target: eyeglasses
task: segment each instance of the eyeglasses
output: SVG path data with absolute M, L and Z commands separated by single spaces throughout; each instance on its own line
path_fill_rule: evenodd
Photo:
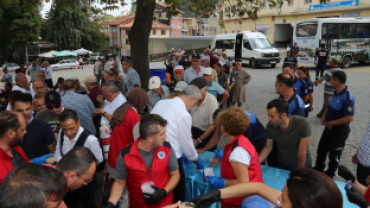
M 81 176 L 77 175 L 77 177 L 78 177 L 82 179 L 83 179 L 84 183 L 88 183 L 92 182 L 93 178 L 87 179 L 82 178 Z
M 48 109 L 51 110 L 55 108 L 59 108 L 60 106 L 61 105 L 57 105 L 53 106 L 47 106 Z

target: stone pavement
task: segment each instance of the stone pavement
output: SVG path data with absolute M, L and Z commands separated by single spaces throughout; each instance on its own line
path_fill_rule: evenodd
M 353 155 L 357 152 L 357 147 L 363 136 L 370 118 L 369 92 L 370 84 L 370 64 L 364 65 L 356 65 L 349 69 L 344 70 L 347 74 L 347 81 L 346 83 L 353 94 L 355 98 L 355 119 L 350 126 L 352 130 L 346 143 L 346 145 L 340 161 L 344 165 L 351 169 L 355 174 L 356 170 L 356 166 L 351 161 Z M 244 66 L 252 76 L 252 79 L 246 87 L 246 93 L 247 97 L 246 101 L 243 105 L 243 108 L 255 114 L 263 124 L 268 124 L 266 106 L 269 101 L 278 97 L 274 87 L 276 75 L 281 72 L 281 63 L 274 68 L 265 67 L 258 69 L 252 69 L 247 66 Z M 316 160 L 316 153 L 319 140 L 324 129 L 316 115 L 321 109 L 323 102 L 323 96 L 324 82 L 314 87 L 314 111 L 309 115 L 308 120 L 311 125 L 313 131 L 309 143 L 314 162 Z M 225 139 L 222 139 L 219 143 L 219 147 L 222 148 L 229 142 Z M 315 77 L 315 71 L 310 69 L 311 77 Z M 340 180 L 337 176 L 335 179 Z

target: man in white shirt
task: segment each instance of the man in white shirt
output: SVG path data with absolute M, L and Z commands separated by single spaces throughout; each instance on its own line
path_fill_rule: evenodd
M 19 73 L 15 75 L 15 85 L 13 87 L 12 91 L 20 91 L 24 93 L 28 93 L 27 92 L 25 88 L 27 85 L 27 79 L 25 74 Z
M 98 139 L 92 134 L 84 130 L 84 128 L 80 125 L 80 121 L 75 111 L 70 109 L 64 109 L 64 111 L 60 114 L 58 119 L 60 124 L 61 129 L 57 143 L 55 154 L 55 156 L 58 163 L 63 157 L 66 154 L 75 147 L 79 146 L 83 146 L 89 149 L 94 155 L 100 164 L 103 160 L 102 150 L 101 148 Z M 78 188 L 75 192 L 69 193 L 65 196 L 64 200 L 68 207 L 77 207 L 77 204 L 80 198 L 84 208 L 96 208 L 95 201 L 95 193 L 96 181 L 95 177 L 91 180 L 86 181 L 87 186 L 80 188 L 85 190 L 78 191 Z
M 52 77 L 53 70 L 50 66 L 50 65 L 46 60 L 44 63 L 45 78 L 45 82 L 48 88 L 51 89 L 53 88 L 53 84 Z
M 178 159 L 180 175 L 180 180 L 177 186 L 174 190 L 174 198 L 177 203 L 178 200 L 185 201 L 185 174 L 182 165 L 181 158 L 184 153 L 186 158 L 195 163 L 198 169 L 204 168 L 204 163 L 198 156 L 193 143 L 191 134 L 192 120 L 191 116 L 188 111 L 192 109 L 198 102 L 202 97 L 198 87 L 193 85 L 189 85 L 184 89 L 183 94 L 179 95 L 173 99 L 162 100 L 157 103 L 152 110 L 151 114 L 157 114 L 161 116 L 168 121 L 168 125 L 166 127 L 166 134 L 167 136 L 166 141 L 170 142 L 171 146 L 174 148 L 176 155 Z
M 207 81 L 202 77 L 198 77 L 193 80 L 189 85 L 194 85 L 198 87 L 202 95 L 202 97 L 194 107 L 190 111 L 192 118 L 192 134 L 194 143 L 197 149 L 201 149 L 205 147 L 208 143 L 212 137 L 216 128 L 213 122 L 213 114 L 218 108 L 218 104 L 217 100 L 214 96 L 207 92 Z M 209 151 L 213 151 L 218 147 L 216 145 L 209 149 Z
M 113 114 L 117 108 L 124 104 L 127 100 L 126 99 L 120 92 L 113 82 L 106 82 L 102 84 L 102 93 L 104 98 L 106 99 L 103 104 L 103 108 L 97 109 L 96 110 L 96 114 L 101 115 L 101 121 L 105 121 L 105 123 L 108 127 L 109 129 L 109 133 L 113 132 L 109 124 L 109 123 L 112 118 Z

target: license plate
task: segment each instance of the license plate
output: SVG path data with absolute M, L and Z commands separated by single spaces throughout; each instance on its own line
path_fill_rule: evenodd
M 269 63 L 274 64 L 276 63 L 276 61 L 272 61 Z

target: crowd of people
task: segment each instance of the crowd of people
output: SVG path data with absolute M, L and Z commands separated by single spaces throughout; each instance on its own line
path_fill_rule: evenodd
M 172 49 L 166 61 L 169 80 L 165 82 L 156 76 L 150 78 L 147 92 L 142 88 L 140 77 L 128 58 L 121 61 L 114 55 L 112 64 L 107 56 L 95 63 L 93 73 L 83 80 L 60 77 L 54 87 L 51 78 L 52 71 L 47 62 L 39 64 L 35 59 L 27 70 L 22 62 L 14 77 L 4 67 L 1 82 L 6 82 L 5 90 L 1 91 L 3 110 L 0 114 L 0 208 L 19 207 L 77 207 L 80 201 L 84 208 L 96 208 L 95 191 L 97 182 L 96 171 L 103 168 L 113 182 L 106 208 L 121 207 L 178 207 L 180 202 L 185 200 L 186 183 L 184 165 L 190 165 L 200 170 L 204 169 L 205 163 L 199 155 L 211 150 L 215 155 L 210 164 L 221 165 L 221 176 L 207 176 L 207 181 L 214 190 L 191 200 L 196 207 L 206 207 L 216 202 L 221 202 L 222 207 L 248 207 L 251 203 L 263 207 L 270 207 L 268 201 L 282 208 L 304 207 L 333 208 L 343 207 L 343 199 L 340 191 L 332 179 L 339 166 L 339 175 L 353 185 L 345 187 L 350 202 L 358 204 L 361 208 L 370 206 L 370 191 L 366 186 L 370 179 L 369 130 L 365 135 L 353 160 L 358 165 L 357 178 L 344 166 L 339 165 L 342 152 L 350 131 L 350 124 L 354 119 L 355 100 L 346 84 L 347 74 L 339 68 L 337 59 L 330 59 L 331 69 L 312 82 L 308 70 L 287 58 L 281 72 L 276 75 L 275 89 L 278 96 L 265 104 L 269 122 L 264 126 L 253 112 L 246 111 L 241 108 L 246 99 L 246 86 L 251 79 L 250 73 L 238 62 L 233 62 L 224 50 L 206 49 L 202 56 L 195 51 L 189 58 L 181 47 L 176 54 Z M 311 151 L 308 144 L 312 133 L 311 125 L 306 118 L 313 109 L 313 85 L 325 81 L 324 104 L 318 116 L 325 127 L 318 145 L 316 162 L 312 160 Z M 284 189 L 280 191 L 264 185 L 261 164 L 291 171 Z M 229 141 L 223 150 L 216 148 L 221 136 Z M 102 134 L 109 135 L 109 150 L 103 147 Z M 329 155 L 329 163 L 326 169 L 326 156 Z M 27 81 L 26 74 L 30 75 L 31 81 Z M 294 48 L 290 54 L 294 58 Z

